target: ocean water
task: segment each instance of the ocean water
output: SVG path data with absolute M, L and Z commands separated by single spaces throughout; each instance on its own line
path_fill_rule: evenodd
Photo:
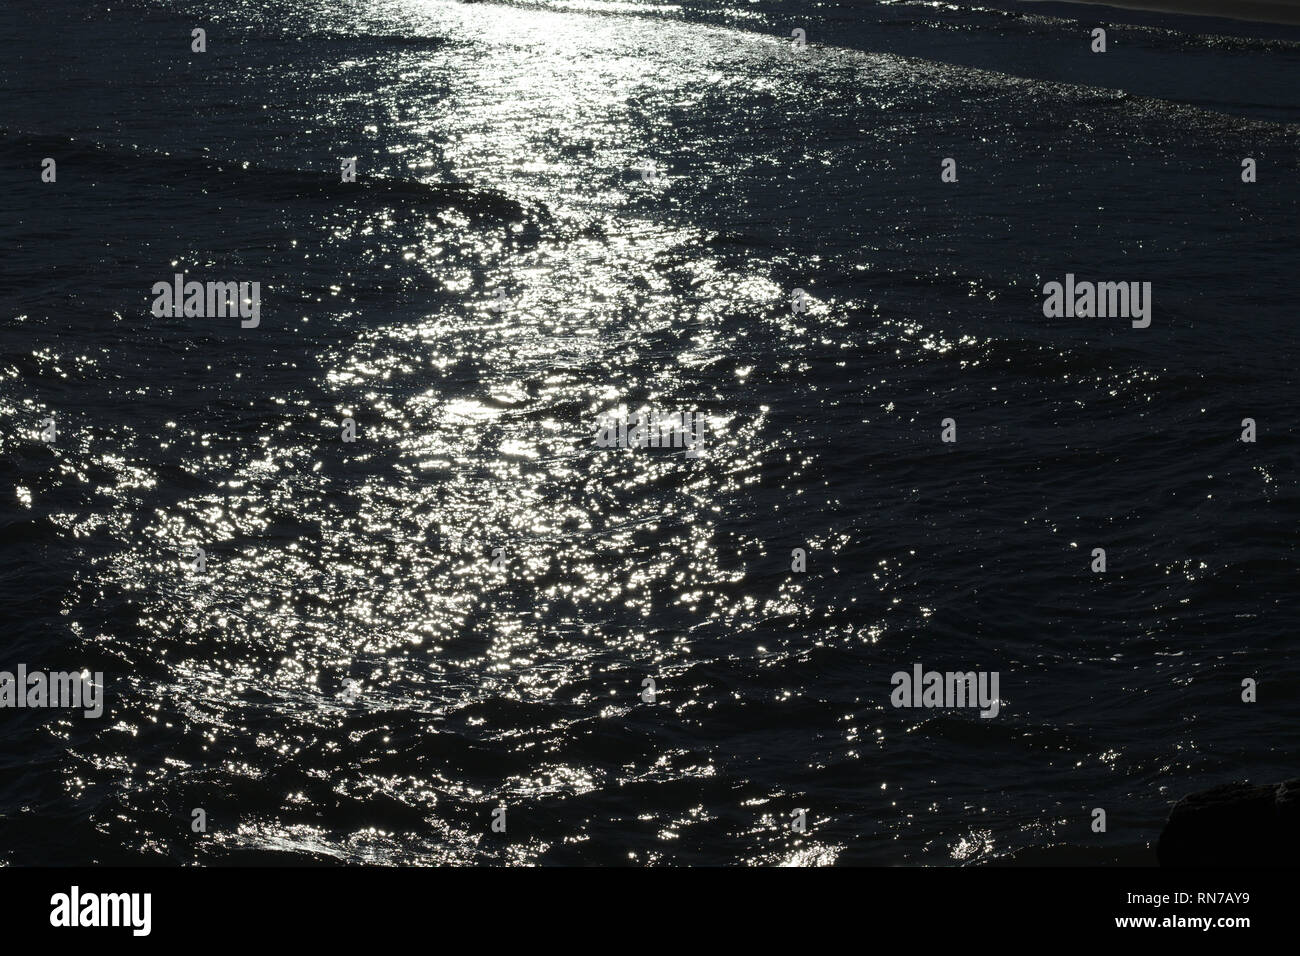
M 7 623 L 0 667 L 103 672 L 105 715 L 0 709 L 0 863 L 817 864 L 1154 863 L 1154 838 L 1175 798 L 1221 782 L 1295 776 L 1297 436 L 1296 326 L 1300 30 L 1060 4 L 859 2 L 450 2 L 446 0 L 55 0 L 0 8 L 0 601 Z M 892 707 L 891 676 L 913 668 L 999 673 L 1000 713 Z M 1066 277 L 1152 283 L 1152 322 L 1044 316 L 1042 288 Z M 707 424 L 704 451 L 596 447 L 600 417 L 620 406 L 699 414 Z M 186 279 L 261 282 L 259 326 L 228 318 L 154 318 L 152 285 Z M 1088 49 L 1096 25 L 1109 30 L 1105 55 Z M 357 157 L 358 182 L 340 182 L 345 157 Z M 57 160 L 57 182 L 40 182 L 42 158 Z M 1089 571 L 1095 547 L 1107 549 L 1107 573 Z

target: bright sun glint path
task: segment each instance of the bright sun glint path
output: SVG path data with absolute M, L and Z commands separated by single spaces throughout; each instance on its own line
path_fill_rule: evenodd
M 0 782 L 0 863 L 908 864 L 1149 862 L 1173 800 L 1216 783 L 1293 777 L 1296 663 L 1276 648 L 1295 626 L 1296 386 L 1297 34 L 1276 27 L 1110 13 L 1104 54 L 1085 5 L 703 1 L 458 3 L 447 0 L 122 0 L 87 13 L 71 0 L 49 0 L 66 26 L 49 38 L 31 10 L 1 11 L 0 264 L 0 589 L 9 625 L 2 670 L 45 680 L 41 706 L 0 710 L 0 742 L 19 773 Z M 1260 705 L 1242 703 L 1242 679 L 1259 681 Z M 57 158 L 57 181 L 41 184 L 41 158 Z M 1093 808 L 1124 808 L 1098 833 Z M 509 840 L 491 828 L 495 808 L 506 807 Z

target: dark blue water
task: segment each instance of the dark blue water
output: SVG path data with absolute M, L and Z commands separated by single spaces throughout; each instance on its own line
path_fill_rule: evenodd
M 461 4 L 439 0 L 51 3 L 0 9 L 0 597 L 7 621 L 2 668 L 103 671 L 108 704 L 101 720 L 57 710 L 0 710 L 0 860 L 10 863 L 270 862 L 760 864 L 1146 863 L 1171 801 L 1213 783 L 1294 777 L 1297 483 L 1296 260 L 1299 31 L 1288 28 L 1064 5 L 762 2 Z M 595 447 L 600 416 L 621 405 L 698 413 L 708 421 L 707 453 Z M 154 318 L 151 286 L 180 272 L 193 279 L 261 282 L 260 325 L 242 329 L 238 318 Z M 1000 673 L 1000 714 L 891 707 L 891 674 L 925 668 Z M 1045 318 L 1042 286 L 1065 278 L 1153 283 L 1151 327 L 1118 318 Z M 1108 28 L 1108 52 L 1089 52 L 1094 26 Z M 340 182 L 343 157 L 358 158 L 358 183 Z M 57 182 L 40 182 L 42 158 L 57 160 Z M 207 30 L 207 53 L 190 52 L 193 28 Z M 1107 549 L 1107 573 L 1089 571 L 1095 547 Z M 1258 681 L 1258 702 L 1241 702 L 1242 679 Z

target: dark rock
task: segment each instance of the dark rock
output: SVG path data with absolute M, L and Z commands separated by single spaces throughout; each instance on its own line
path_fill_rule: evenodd
M 1227 784 L 1187 796 L 1175 804 L 1157 844 L 1157 855 L 1161 865 L 1179 867 L 1272 867 L 1300 865 L 1300 777 L 1279 784 L 1257 785 L 1242 783 Z

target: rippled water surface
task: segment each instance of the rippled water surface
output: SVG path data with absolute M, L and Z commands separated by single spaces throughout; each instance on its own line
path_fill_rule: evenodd
M 0 11 L 0 306 L 0 594 L 8 622 L 3 666 L 104 671 L 108 704 L 102 720 L 17 709 L 0 715 L 0 859 L 8 862 L 805 863 L 1145 862 L 1171 800 L 1214 783 L 1290 777 L 1300 674 L 1286 651 L 1295 625 L 1296 283 L 1298 32 L 1140 14 L 1112 24 L 1107 55 L 1087 50 L 1095 9 L 1003 3 L 460 3 L 422 0 L 52 3 Z M 913 665 L 1001 673 L 1001 714 L 891 708 L 889 676 Z M 1065 276 L 1153 282 L 1153 323 L 1043 317 L 1041 287 Z M 261 321 L 152 318 L 152 284 L 186 277 L 261 282 Z M 619 406 L 700 413 L 707 451 L 595 448 L 599 418 Z M 38 181 L 43 156 L 58 158 L 57 185 Z M 342 157 L 358 158 L 359 182 L 339 183 Z M 1240 703 L 1244 677 L 1260 681 L 1259 703 Z M 1244 416 L 1258 420 L 1259 442 L 1238 441 Z M 1108 833 L 1091 833 L 1091 808 L 1108 809 Z M 1107 575 L 1087 571 L 1097 546 L 1108 549 Z M 942 158 L 958 159 L 958 183 L 940 182 Z M 1258 160 L 1258 183 L 1240 182 L 1243 156 Z M 488 828 L 496 806 L 508 807 L 507 835 Z M 208 53 L 190 53 L 192 28 L 206 28 Z M 191 809 L 206 809 L 209 832 L 191 833 Z M 957 444 L 938 441 L 945 417 L 957 421 Z M 808 833 L 791 832 L 794 809 L 808 809 Z M 791 572 L 793 548 L 807 549 L 808 572 Z

